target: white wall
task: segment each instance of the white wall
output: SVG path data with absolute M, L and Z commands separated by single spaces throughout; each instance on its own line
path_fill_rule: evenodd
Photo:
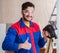
M 0 53 L 4 53 L 6 52 L 2 50 L 2 43 L 5 37 L 6 33 L 6 24 L 0 24 Z
M 58 27 L 57 34 L 57 38 L 58 36 L 57 43 L 57 53 L 60 53 L 60 0 L 56 1 L 58 2 L 57 5 L 57 29 Z

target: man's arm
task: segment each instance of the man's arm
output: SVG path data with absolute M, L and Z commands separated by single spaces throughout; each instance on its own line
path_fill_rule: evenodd
M 19 43 L 19 44 L 14 42 L 17 34 L 16 30 L 12 28 L 9 28 L 9 29 L 4 40 L 2 44 L 2 48 L 3 50 L 12 51 L 17 51 L 21 49 L 21 48 L 25 48 L 23 49 L 29 50 L 31 47 L 31 43 L 28 42 L 28 37 L 27 40 L 23 43 Z
M 2 44 L 2 48 L 3 50 L 12 51 L 17 51 L 18 49 L 19 44 L 14 42 L 17 34 L 16 30 L 12 28 L 9 28 L 5 38 Z
M 41 32 L 39 30 L 39 39 L 38 44 L 41 49 L 44 45 L 45 45 L 46 41 L 44 37 L 41 36 Z

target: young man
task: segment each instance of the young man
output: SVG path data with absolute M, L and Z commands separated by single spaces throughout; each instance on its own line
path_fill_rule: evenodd
M 40 53 L 40 48 L 44 46 L 46 42 L 45 43 L 46 39 L 46 37 L 45 35 L 42 39 L 41 34 L 41 32 L 39 26 L 35 23 L 31 21 L 33 18 L 35 7 L 31 2 L 26 2 L 22 4 L 22 18 L 17 22 L 11 26 L 8 30 L 5 38 L 2 44 L 2 46 L 3 50 L 12 51 L 15 53 Z

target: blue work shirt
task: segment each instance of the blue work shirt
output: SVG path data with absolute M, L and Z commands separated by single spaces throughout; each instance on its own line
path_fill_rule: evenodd
M 46 41 L 45 43 L 44 38 L 42 38 L 41 33 L 39 26 L 35 23 L 30 21 L 30 28 L 27 27 L 22 20 L 22 17 L 21 19 L 10 27 L 9 28 L 6 34 L 6 36 L 2 44 L 2 49 L 8 51 L 13 51 L 15 53 L 40 53 L 40 48 L 41 48 L 45 45 Z M 28 42 L 31 43 L 32 46 L 30 50 L 28 50 L 21 48 L 19 51 L 18 48 L 19 44 L 24 43 L 26 40 L 28 36 L 29 38 Z

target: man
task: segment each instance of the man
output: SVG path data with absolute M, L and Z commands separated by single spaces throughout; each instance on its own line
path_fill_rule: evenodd
M 31 21 L 33 19 L 34 9 L 35 11 L 35 6 L 30 2 L 26 2 L 22 4 L 22 18 L 17 22 L 11 26 L 8 30 L 5 38 L 2 44 L 2 46 L 3 50 L 12 51 L 15 53 L 40 53 L 40 48 L 41 48 L 45 45 L 46 41 L 46 37 L 44 34 L 44 37 L 41 37 L 41 32 L 39 26 L 35 23 Z

